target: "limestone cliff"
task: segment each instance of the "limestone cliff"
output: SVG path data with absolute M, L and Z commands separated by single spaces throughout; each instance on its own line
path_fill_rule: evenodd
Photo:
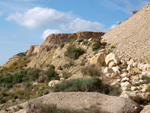
M 29 49 L 27 53 L 27 55 L 31 54 L 36 53 L 46 52 L 52 49 L 54 49 L 58 47 L 59 45 L 60 44 L 64 42 L 68 41 L 72 39 L 74 40 L 81 39 L 97 38 L 100 36 L 104 35 L 104 33 L 102 32 L 93 32 L 83 31 L 85 32 L 80 32 L 68 34 L 63 33 L 65 34 L 53 34 L 49 35 L 41 46 L 37 45 L 32 45 Z

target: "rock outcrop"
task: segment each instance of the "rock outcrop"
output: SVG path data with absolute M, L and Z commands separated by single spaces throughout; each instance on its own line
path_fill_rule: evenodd
M 84 39 L 97 38 L 100 36 L 102 36 L 105 34 L 102 32 L 93 32 L 83 31 L 85 32 L 80 32 L 68 34 L 63 33 L 65 34 L 53 34 L 49 35 L 41 46 L 39 45 L 32 45 L 29 49 L 27 53 L 27 55 L 37 53 L 46 52 L 52 50 L 50 49 L 54 49 L 58 47 L 59 45 L 60 44 L 67 41 L 80 39 Z
M 89 108 L 93 106 L 101 113 L 139 113 L 141 109 L 140 105 L 130 99 L 117 97 L 113 96 L 109 96 L 102 94 L 98 93 L 86 92 L 59 92 L 55 93 L 51 93 L 49 94 L 33 100 L 30 103 L 26 104 L 26 103 L 19 105 L 22 109 L 15 113 L 27 113 L 27 111 L 36 111 L 37 108 L 35 107 L 30 107 L 30 109 L 29 110 L 27 105 L 31 104 L 29 105 L 35 106 L 42 103 L 46 105 L 46 104 L 48 105 L 52 104 L 57 105 L 57 108 L 60 109 L 66 109 L 77 110 L 81 109 L 83 110 L 88 109 L 86 110 L 91 109 Z M 16 106 L 13 107 L 8 109 L 8 111 L 12 111 L 13 108 L 16 108 Z M 6 113 L 4 112 L 0 111 L 3 113 Z M 34 113 L 36 112 L 31 112 Z

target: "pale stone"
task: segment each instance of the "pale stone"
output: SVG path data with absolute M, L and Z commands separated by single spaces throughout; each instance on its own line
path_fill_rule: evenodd
M 129 90 L 130 86 L 131 88 L 131 83 L 127 82 L 122 82 L 121 85 L 122 90 L 124 91 Z
M 132 74 L 138 73 L 138 74 L 142 72 L 139 68 L 135 68 L 131 69 L 131 71 Z
M 120 69 L 117 65 L 116 67 L 112 67 L 112 69 L 113 71 L 118 73 L 119 75 L 120 73 L 119 69 Z
M 65 79 L 64 78 L 60 78 L 60 81 L 64 81 Z
M 117 57 L 116 56 L 114 53 L 112 53 L 108 54 L 105 58 L 105 62 L 107 65 L 112 61 L 113 61 L 117 64 L 121 63 L 120 62 L 119 58 Z
M 103 53 L 99 53 L 97 54 L 90 59 L 89 63 L 92 64 L 97 64 L 99 66 L 103 66 L 101 65 L 105 64 L 105 54 Z
M 100 53 L 104 52 L 105 54 L 106 50 L 105 49 L 101 49 L 101 51 L 100 49 L 98 53 Z
M 113 61 L 111 61 L 108 65 L 108 67 L 112 67 L 116 66 L 116 63 Z
M 140 91 L 145 92 L 150 92 L 150 84 L 143 84 L 142 90 Z
M 129 65 L 131 65 L 136 62 L 132 59 L 126 63 Z
M 150 65 L 147 65 L 147 70 L 150 71 Z
M 61 81 L 57 80 L 53 80 L 49 82 L 48 85 L 49 87 L 53 87 L 54 86 L 57 84 L 61 83 Z
M 123 76 L 123 78 L 128 76 L 128 73 L 124 73 L 120 75 L 122 78 Z
M 138 63 L 137 67 L 142 70 L 145 71 L 147 70 L 148 64 Z
M 116 72 L 115 72 L 111 74 L 111 78 L 115 77 L 119 74 Z
M 111 75 L 111 73 L 106 74 L 107 77 L 110 77 Z
M 129 81 L 129 78 L 125 77 L 120 81 L 123 82 Z
M 138 88 L 134 86 L 131 86 L 131 91 L 139 90 L 138 89 Z
M 33 86 L 38 85 L 38 82 L 35 82 L 32 84 Z
M 127 68 L 128 72 L 131 72 L 132 69 L 132 65 L 128 65 Z

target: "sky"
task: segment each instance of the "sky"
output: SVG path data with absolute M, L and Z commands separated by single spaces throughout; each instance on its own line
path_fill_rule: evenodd
M 49 34 L 66 33 L 71 33 L 81 31 L 90 31 L 107 32 L 111 29 L 117 27 L 118 23 L 124 21 L 132 16 L 132 11 L 136 10 L 140 10 L 148 4 L 150 0 L 0 0 L 0 67 L 4 64 L 14 55 L 18 53 L 27 51 L 31 45 L 41 45 Z

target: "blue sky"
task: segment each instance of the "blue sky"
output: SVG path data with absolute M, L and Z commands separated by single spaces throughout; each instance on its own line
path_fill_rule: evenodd
M 91 31 L 108 32 L 112 28 L 116 27 L 119 22 L 123 22 L 128 18 L 132 16 L 132 10 L 139 10 L 145 6 L 150 0 L 0 0 L 0 66 L 7 62 L 13 55 L 18 53 L 27 51 L 31 45 L 37 45 L 42 44 L 47 36 L 52 33 L 69 33 L 81 31 Z

